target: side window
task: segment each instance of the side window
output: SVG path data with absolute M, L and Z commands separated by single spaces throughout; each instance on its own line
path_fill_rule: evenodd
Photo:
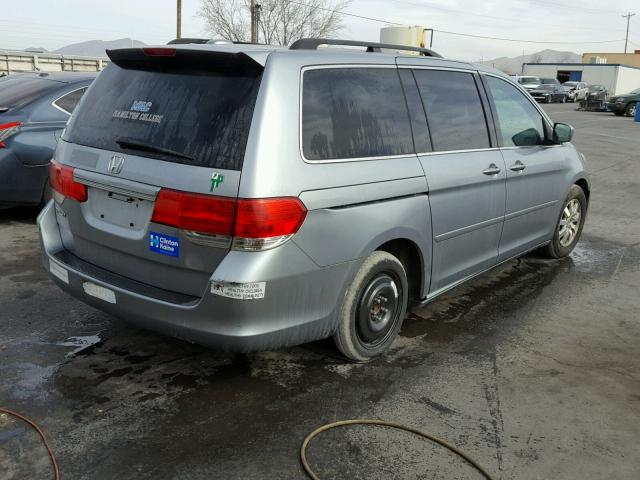
M 329 68 L 307 70 L 303 76 L 302 111 L 302 145 L 305 159 L 312 160 L 345 159 L 410 154 L 414 151 L 408 112 L 397 69 L 393 68 Z
M 415 149 L 416 153 L 424 153 L 432 151 L 428 127 L 425 113 L 413 74 L 410 69 L 402 68 L 398 70 L 403 87 L 411 120 Z
M 481 101 L 476 83 L 472 74 L 463 72 L 415 69 L 414 73 L 426 112 L 434 151 L 448 151 L 486 148 L 490 147 L 489 135 L 483 107 Z
M 502 140 L 502 146 L 507 147 L 535 146 L 543 144 L 545 139 L 543 117 L 531 103 L 516 87 L 505 81 L 495 77 L 487 76 L 486 78 L 496 111 L 499 135 Z
M 69 114 L 71 114 L 75 108 L 86 91 L 88 87 L 84 87 L 73 91 L 56 100 L 54 103 L 55 106 Z

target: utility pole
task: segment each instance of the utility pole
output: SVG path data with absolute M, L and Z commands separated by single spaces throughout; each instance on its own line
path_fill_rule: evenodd
M 629 33 L 629 30 L 630 18 L 636 14 L 634 13 L 629 12 L 628 14 L 624 15 L 622 15 L 622 17 L 627 19 L 627 25 L 625 43 L 625 47 L 624 52 L 626 55 L 627 51 Z
M 251 20 L 251 43 L 257 43 L 257 31 L 256 4 L 256 0 L 251 0 L 250 12 Z
M 176 28 L 176 38 L 181 38 L 181 20 L 182 0 L 177 0 L 177 14 L 176 21 L 177 19 Z

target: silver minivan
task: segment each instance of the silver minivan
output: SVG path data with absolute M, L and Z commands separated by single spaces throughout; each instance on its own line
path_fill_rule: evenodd
M 45 266 L 60 288 L 94 307 L 142 326 L 212 347 L 238 351 L 277 348 L 333 336 L 340 351 L 352 361 L 365 361 L 387 350 L 400 330 L 408 304 L 426 301 L 503 262 L 540 247 L 555 259 L 569 254 L 578 241 L 587 211 L 590 186 L 581 155 L 571 143 L 572 127 L 552 122 L 520 85 L 498 71 L 464 62 L 445 60 L 430 50 L 348 41 L 304 39 L 287 48 L 244 44 L 189 44 L 109 50 L 110 63 L 91 86 L 71 118 L 50 166 L 54 197 L 38 218 Z M 318 48 L 323 44 L 360 45 L 366 49 Z

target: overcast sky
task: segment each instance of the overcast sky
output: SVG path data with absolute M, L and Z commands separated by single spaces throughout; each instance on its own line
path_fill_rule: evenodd
M 448 57 L 473 60 L 532 53 L 548 48 L 579 53 L 623 51 L 626 22 L 621 16 L 629 10 L 638 13 L 631 21 L 629 50 L 640 49 L 640 0 L 616 0 L 605 2 L 601 0 L 473 0 L 354 0 L 344 12 L 409 25 L 419 24 L 427 28 L 459 33 L 554 43 L 540 44 L 473 38 L 435 32 L 433 49 Z M 110 40 L 129 37 L 148 43 L 165 43 L 175 36 L 175 0 L 111 0 L 101 1 L 79 0 L 21 0 L 4 9 L 0 18 L 0 48 L 15 49 L 41 47 L 51 50 L 73 43 L 95 39 Z M 349 39 L 379 40 L 379 30 L 385 23 L 345 16 L 346 28 L 341 36 Z M 183 36 L 207 36 L 202 20 L 197 17 L 200 0 L 183 0 Z M 609 41 L 616 40 L 608 43 L 586 43 Z

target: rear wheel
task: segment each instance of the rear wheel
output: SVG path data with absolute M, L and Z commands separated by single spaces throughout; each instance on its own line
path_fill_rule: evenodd
M 401 327 L 406 311 L 408 299 L 408 284 L 406 272 L 401 262 L 394 256 L 386 252 L 376 251 L 365 260 L 346 292 L 341 308 L 338 328 L 334 336 L 334 340 L 340 352 L 352 361 L 365 362 L 383 353 L 391 346 Z
M 630 103 L 627 107 L 625 113 L 627 116 L 631 117 L 635 117 L 636 113 L 637 103 Z
M 585 194 L 581 187 L 573 184 L 566 198 L 551 242 L 546 248 L 546 254 L 553 258 L 561 258 L 570 254 L 579 240 L 582 231 L 587 210 L 587 202 Z

